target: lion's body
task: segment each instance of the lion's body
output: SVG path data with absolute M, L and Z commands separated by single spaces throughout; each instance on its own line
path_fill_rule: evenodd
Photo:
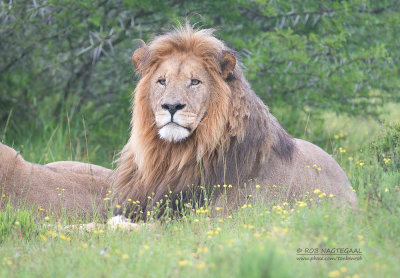
M 247 181 L 245 188 L 238 188 L 228 189 L 227 199 L 223 196 L 213 203 L 217 206 L 223 207 L 227 205 L 231 208 L 236 208 L 240 205 L 246 204 L 249 200 L 248 196 L 253 196 L 252 198 L 272 203 L 279 204 L 293 200 L 304 200 L 308 201 L 312 198 L 314 202 L 331 197 L 343 204 L 347 203 L 351 205 L 355 204 L 357 200 L 346 175 L 334 159 L 320 148 L 306 141 L 299 139 L 295 139 L 295 144 L 296 150 L 291 161 L 282 160 L 279 156 L 274 153 L 270 156 L 268 160 L 260 166 L 260 170 L 254 178 L 254 180 Z
M 67 161 L 51 163 L 46 165 L 39 165 L 25 161 L 19 153 L 12 149 L 0 143 L 0 188 L 2 196 L 1 207 L 5 205 L 9 198 L 15 205 L 24 205 L 28 207 L 34 206 L 46 210 L 50 210 L 56 213 L 60 213 L 65 210 L 67 213 L 92 214 L 94 209 L 97 209 L 100 214 L 104 212 L 104 199 L 110 186 L 110 180 L 111 170 L 98 166 L 85 163 Z
M 281 200 L 302 199 L 305 193 L 319 189 L 322 194 L 321 198 L 330 196 L 346 203 L 356 203 L 356 197 L 344 172 L 331 156 L 313 144 L 290 137 L 270 113 L 268 109 L 251 89 L 230 50 L 208 30 L 194 31 L 189 25 L 181 29 L 156 38 L 147 46 L 144 46 L 135 52 L 132 60 L 142 76 L 135 90 L 131 137 L 121 153 L 118 166 L 114 174 L 115 181 L 114 186 L 120 202 L 126 204 L 127 199 L 140 202 L 142 211 L 162 200 L 168 195 L 174 201 L 181 197 L 183 202 L 189 202 L 201 194 L 202 188 L 212 189 L 215 203 L 228 199 L 231 207 L 241 206 L 247 199 L 248 195 L 259 196 L 267 200 Z M 181 106 L 180 110 L 170 110 L 170 103 Z M 131 203 L 123 207 L 128 208 L 126 214 L 130 214 Z M 190 132 L 173 132 L 185 128 Z M 170 126 L 168 132 L 160 132 L 165 128 Z M 223 187 L 224 183 L 233 187 Z M 115 213 L 124 213 L 122 209 Z M 228 196 L 221 194 L 226 191 Z

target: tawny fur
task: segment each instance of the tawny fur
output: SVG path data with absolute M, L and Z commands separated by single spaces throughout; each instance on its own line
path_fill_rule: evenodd
M 142 76 L 135 90 L 130 139 L 121 152 L 117 168 L 114 173 L 114 186 L 120 203 L 127 204 L 115 213 L 123 213 L 123 209 L 128 209 L 127 216 L 131 205 L 125 201 L 129 199 L 140 202 L 142 211 L 162 200 L 168 194 L 173 200 L 182 195 L 185 201 L 190 201 L 195 195 L 199 195 L 201 186 L 213 189 L 214 203 L 218 204 L 225 200 L 232 207 L 242 205 L 247 199 L 248 192 L 254 192 L 256 197 L 268 200 L 287 200 L 299 198 L 305 193 L 319 189 L 328 195 L 332 194 L 341 201 L 355 203 L 356 197 L 344 172 L 333 158 L 315 145 L 289 136 L 264 104 L 251 89 L 233 55 L 226 57 L 225 53 L 234 53 L 219 40 L 212 35 L 212 30 L 204 30 L 196 31 L 188 25 L 182 28 L 158 37 L 135 52 L 132 60 Z M 160 138 L 154 119 L 153 104 L 150 99 L 153 75 L 166 59 L 173 64 L 175 60 L 191 64 L 196 58 L 199 64 L 195 67 L 206 69 L 210 77 L 210 97 L 203 105 L 209 105 L 205 116 L 187 139 L 179 142 L 169 142 Z M 223 184 L 232 184 L 227 197 L 221 198 L 224 189 Z M 226 73 L 226 68 L 233 64 L 231 70 Z
M 40 208 L 60 215 L 64 210 L 68 213 L 77 213 L 81 215 L 92 215 L 95 211 L 101 215 L 105 212 L 103 199 L 106 195 L 110 186 L 110 180 L 111 170 L 98 166 L 79 162 L 65 161 L 52 163 L 45 165 L 41 165 L 25 161 L 21 155 L 11 148 L 0 143 L 0 187 L 2 198 L 0 203 L 0 207 L 4 208 L 10 198 L 13 205 Z

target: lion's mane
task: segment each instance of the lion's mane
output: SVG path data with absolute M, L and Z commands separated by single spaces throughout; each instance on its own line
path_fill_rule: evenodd
M 224 43 L 213 36 L 213 30 L 194 30 L 191 26 L 187 25 L 176 30 L 154 38 L 146 48 L 146 53 L 138 62 L 142 76 L 134 92 L 134 101 L 131 125 L 131 137 L 121 152 L 117 161 L 118 165 L 114 173 L 114 189 L 121 204 L 129 199 L 140 202 L 143 210 L 149 205 L 159 201 L 167 195 L 174 199 L 181 194 L 187 201 L 200 192 L 200 186 L 211 187 L 217 184 L 230 184 L 237 186 L 256 175 L 263 160 L 268 158 L 270 152 L 274 151 L 284 159 L 290 160 L 295 148 L 294 142 L 251 89 L 243 74 L 238 62 L 233 70 L 226 78 L 222 78 L 221 73 L 225 66 L 221 59 L 222 51 L 231 51 Z M 200 124 L 191 136 L 183 142 L 171 143 L 159 138 L 149 98 L 150 78 L 160 63 L 170 55 L 181 55 L 191 53 L 201 58 L 202 63 L 214 80 L 209 109 Z M 217 192 L 213 192 L 214 198 L 219 194 L 217 186 Z

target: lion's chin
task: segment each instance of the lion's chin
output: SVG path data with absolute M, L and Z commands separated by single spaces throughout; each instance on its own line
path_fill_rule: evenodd
M 170 142 L 178 142 L 183 140 L 187 138 L 190 134 L 188 130 L 181 126 L 171 123 L 159 129 L 158 133 L 161 139 L 163 139 Z

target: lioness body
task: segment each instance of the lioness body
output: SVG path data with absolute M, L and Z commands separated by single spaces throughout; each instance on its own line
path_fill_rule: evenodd
M 98 209 L 99 214 L 104 212 L 104 199 L 110 185 L 110 180 L 111 170 L 98 166 L 85 163 L 67 161 L 61 162 L 51 163 L 47 165 L 39 165 L 25 161 L 21 155 L 14 150 L 0 143 L 0 187 L 2 198 L 1 206 L 4 207 L 10 197 L 12 203 L 29 207 L 34 206 L 46 210 L 50 209 L 54 212 L 59 213 L 64 210 L 68 212 L 74 212 L 82 214 L 93 214 L 93 208 Z

